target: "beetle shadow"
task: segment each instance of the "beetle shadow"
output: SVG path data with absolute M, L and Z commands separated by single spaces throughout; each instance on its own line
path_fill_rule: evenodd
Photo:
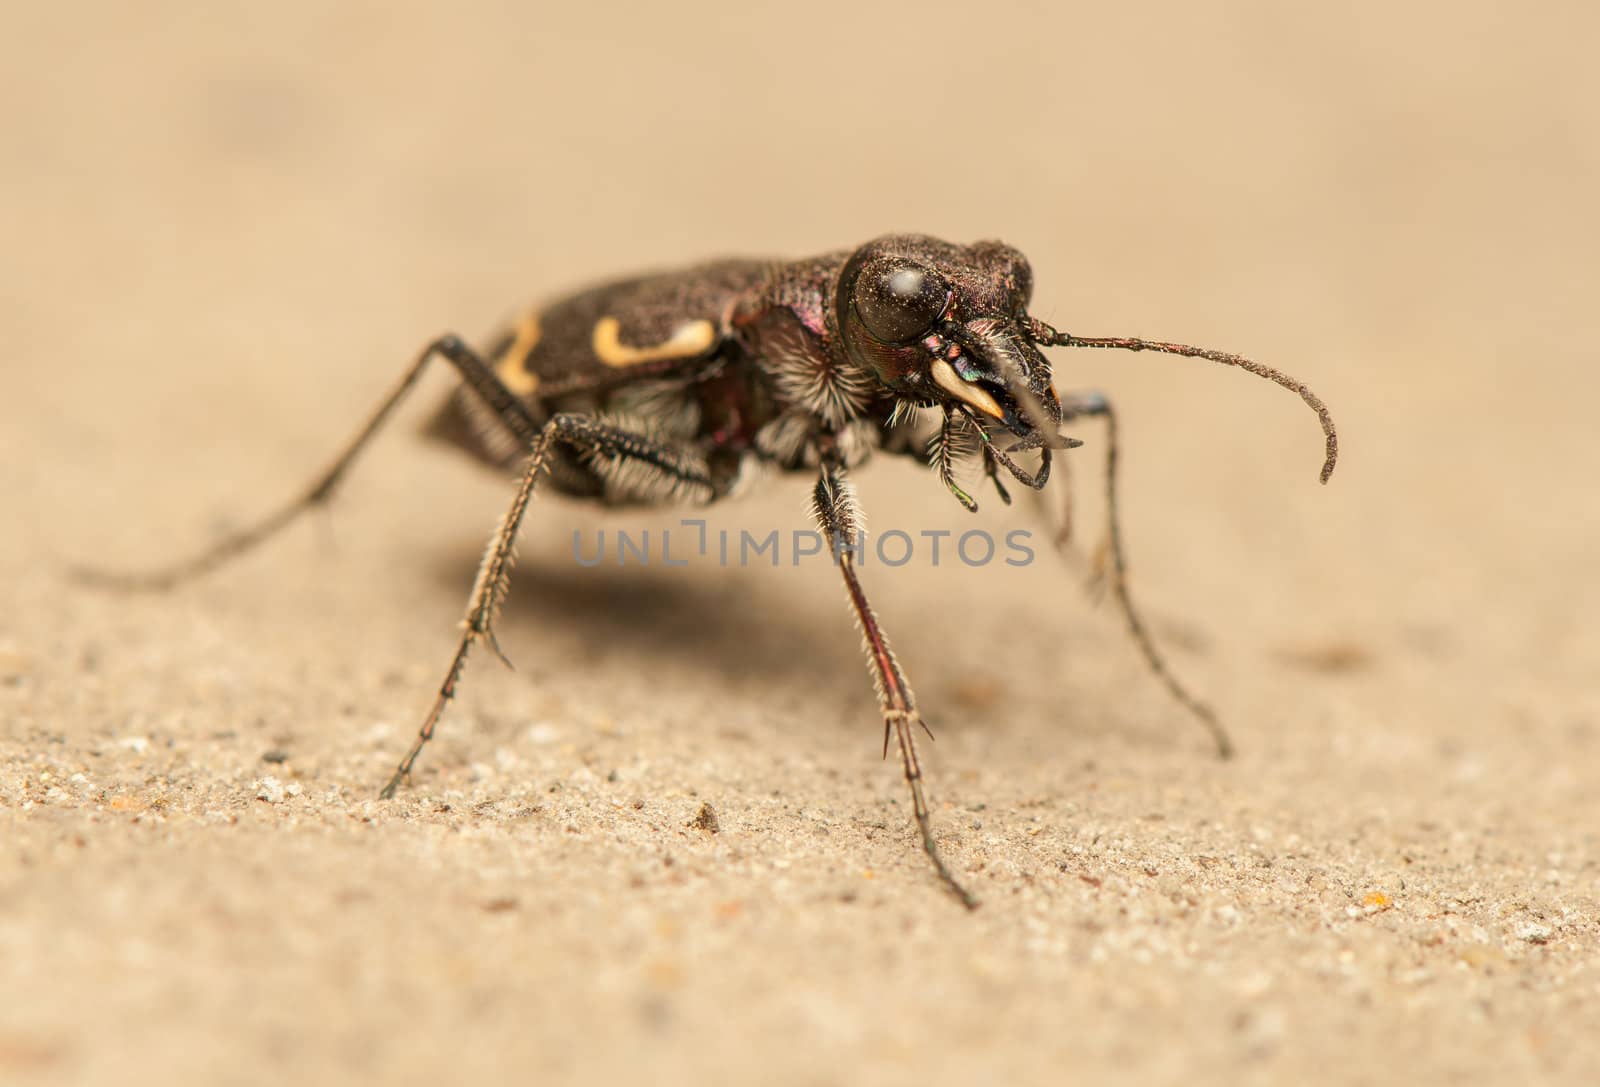
M 546 564 L 531 557 L 516 568 L 500 623 L 538 629 L 558 640 L 562 654 L 594 647 L 593 651 L 636 658 L 643 666 L 680 681 L 726 682 L 730 674 L 760 675 L 781 686 L 814 687 L 819 675 L 857 681 L 868 696 L 872 685 L 858 650 L 858 637 L 841 602 L 830 599 L 826 608 L 813 603 L 814 596 L 782 584 L 778 571 L 742 573 L 733 580 L 684 575 L 685 571 L 641 566 L 603 566 L 574 570 L 570 564 Z M 440 587 L 460 596 L 463 608 L 482 556 L 475 551 L 442 553 L 431 570 Z

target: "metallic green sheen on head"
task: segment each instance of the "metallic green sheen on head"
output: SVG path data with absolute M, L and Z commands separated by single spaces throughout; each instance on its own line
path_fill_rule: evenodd
M 1054 436 L 1041 431 L 1060 420 L 1060 408 L 1051 385 L 1049 366 L 1029 335 L 1026 312 L 1032 289 L 1032 272 L 1021 252 L 995 241 L 960 246 L 922 235 L 888 235 L 857 248 L 842 267 L 835 293 L 836 319 L 846 354 L 896 395 L 920 405 L 942 405 L 1000 425 L 1029 444 L 1050 444 Z

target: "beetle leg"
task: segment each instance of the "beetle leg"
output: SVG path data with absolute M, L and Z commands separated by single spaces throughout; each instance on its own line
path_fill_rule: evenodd
M 1063 456 L 1057 469 L 1059 477 L 1057 487 L 1060 497 L 1057 516 L 1058 520 L 1053 541 L 1058 550 L 1064 551 L 1072 545 L 1074 526 L 1074 501 L 1071 458 Z
M 434 701 L 412 745 L 379 796 L 389 799 L 409 774 L 422 749 L 431 738 L 448 703 L 453 699 L 472 645 L 482 638 L 502 659 L 491 628 L 510 585 L 517 534 L 554 446 L 560 443 L 590 457 L 649 466 L 684 486 L 710 489 L 711 481 L 705 464 L 698 457 L 645 436 L 573 412 L 554 415 L 533 440 L 517 490 L 488 545 L 468 601 L 460 641 Z
M 123 573 L 81 569 L 73 572 L 82 579 L 113 588 L 129 590 L 165 590 L 210 571 L 250 551 L 279 532 L 310 508 L 327 502 L 349 468 L 402 401 L 434 358 L 443 358 L 455 368 L 466 387 L 471 389 L 528 446 L 539 437 L 539 428 L 525 405 L 510 392 L 483 359 L 457 336 L 448 333 L 429 343 L 350 443 L 304 493 L 257 522 L 222 539 L 198 554 L 161 569 L 140 573 Z
M 941 481 L 956 499 L 970 512 L 976 512 L 979 506 L 969 493 L 959 485 L 955 477 L 956 462 L 966 450 L 964 439 L 964 418 L 947 408 L 944 413 L 940 431 L 933 446 L 933 463 Z
M 840 467 L 825 460 L 813 496 L 813 512 L 826 541 L 833 548 L 853 610 L 863 634 L 864 646 L 876 683 L 885 725 L 885 756 L 891 732 L 897 740 L 905 777 L 912 794 L 915 818 L 924 849 L 942 882 L 969 909 L 977 907 L 979 901 L 955 879 L 943 860 L 931 830 L 930 815 L 922 784 L 922 773 L 915 746 L 915 729 L 926 726 L 916 708 L 914 695 L 888 643 L 856 573 L 853 551 L 848 548 L 859 541 L 860 516 L 854 493 Z
M 1230 758 L 1234 749 L 1230 737 L 1213 710 L 1194 696 L 1177 678 L 1158 649 L 1130 595 L 1119 511 L 1117 480 L 1119 449 L 1116 416 L 1107 398 L 1099 392 L 1074 392 L 1061 397 L 1063 421 L 1082 416 L 1096 417 L 1104 421 L 1107 441 L 1104 480 L 1107 515 L 1103 550 L 1109 562 L 1108 581 L 1131 636 L 1150 669 L 1176 700 L 1186 708 L 1210 734 L 1220 757 Z

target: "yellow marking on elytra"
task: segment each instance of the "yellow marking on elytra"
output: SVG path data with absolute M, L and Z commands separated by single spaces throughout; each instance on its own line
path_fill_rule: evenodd
M 663 359 L 686 358 L 705 353 L 716 341 L 716 329 L 711 321 L 703 319 L 692 320 L 679 325 L 667 340 L 655 345 L 644 347 L 634 347 L 620 343 L 620 322 L 615 317 L 605 317 L 597 321 L 593 329 L 592 349 L 596 357 L 607 366 L 620 368 Z
M 507 389 L 519 397 L 529 397 L 538 389 L 539 377 L 528 369 L 527 363 L 540 338 L 541 330 L 539 313 L 535 312 L 527 315 L 516 325 L 513 342 L 501 356 L 495 366 L 495 372 Z
M 997 419 L 1003 419 L 1004 413 L 1000 406 L 987 391 L 962 379 L 948 362 L 939 357 L 932 363 L 931 374 L 936 384 L 967 404 Z

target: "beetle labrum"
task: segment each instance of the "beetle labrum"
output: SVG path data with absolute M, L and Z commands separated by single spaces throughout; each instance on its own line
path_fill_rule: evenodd
M 1108 580 L 1139 649 L 1158 678 L 1207 729 L 1224 757 L 1231 746 L 1215 715 L 1180 684 L 1154 645 L 1128 594 L 1116 498 L 1116 416 L 1100 393 L 1058 393 L 1043 347 L 1149 349 L 1243 368 L 1295 391 L 1319 416 L 1325 438 L 1324 483 L 1336 464 L 1337 439 L 1330 413 L 1308 388 L 1276 370 L 1230 353 L 1131 338 L 1081 337 L 1058 331 L 1029 313 L 1032 272 L 1022 253 L 996 241 L 959 246 L 921 235 L 890 235 L 857 248 L 793 262 L 727 260 L 605 284 L 527 313 L 481 354 L 452 334 L 430 342 L 344 451 L 302 496 L 185 562 L 149 574 L 93 576 L 122 587 L 167 588 L 238 557 L 332 495 L 347 470 L 435 358 L 449 362 L 462 382 L 429 425 L 432 432 L 520 481 L 490 542 L 468 600 L 461 639 L 416 738 L 380 795 L 388 799 L 405 780 L 456 692 L 469 652 L 480 639 L 499 655 L 492 626 L 510 583 L 515 538 L 541 480 L 568 494 L 610 503 L 675 500 L 710 502 L 736 494 L 767 470 L 813 475 L 812 514 L 826 540 L 855 540 L 861 515 L 848 475 L 876 453 L 925 456 L 947 490 L 969 511 L 978 505 L 958 479 L 958 467 L 977 466 L 1005 502 L 1011 502 L 1002 477 L 1038 491 L 1046 485 L 1055 453 L 1084 444 L 1059 432 L 1062 425 L 1089 418 L 1105 423 Z M 945 864 L 934 836 L 915 741 L 922 720 L 911 687 L 865 594 L 851 549 L 835 546 L 835 557 L 878 691 L 887 745 L 896 740 L 923 848 L 944 885 L 968 908 L 978 903 Z

